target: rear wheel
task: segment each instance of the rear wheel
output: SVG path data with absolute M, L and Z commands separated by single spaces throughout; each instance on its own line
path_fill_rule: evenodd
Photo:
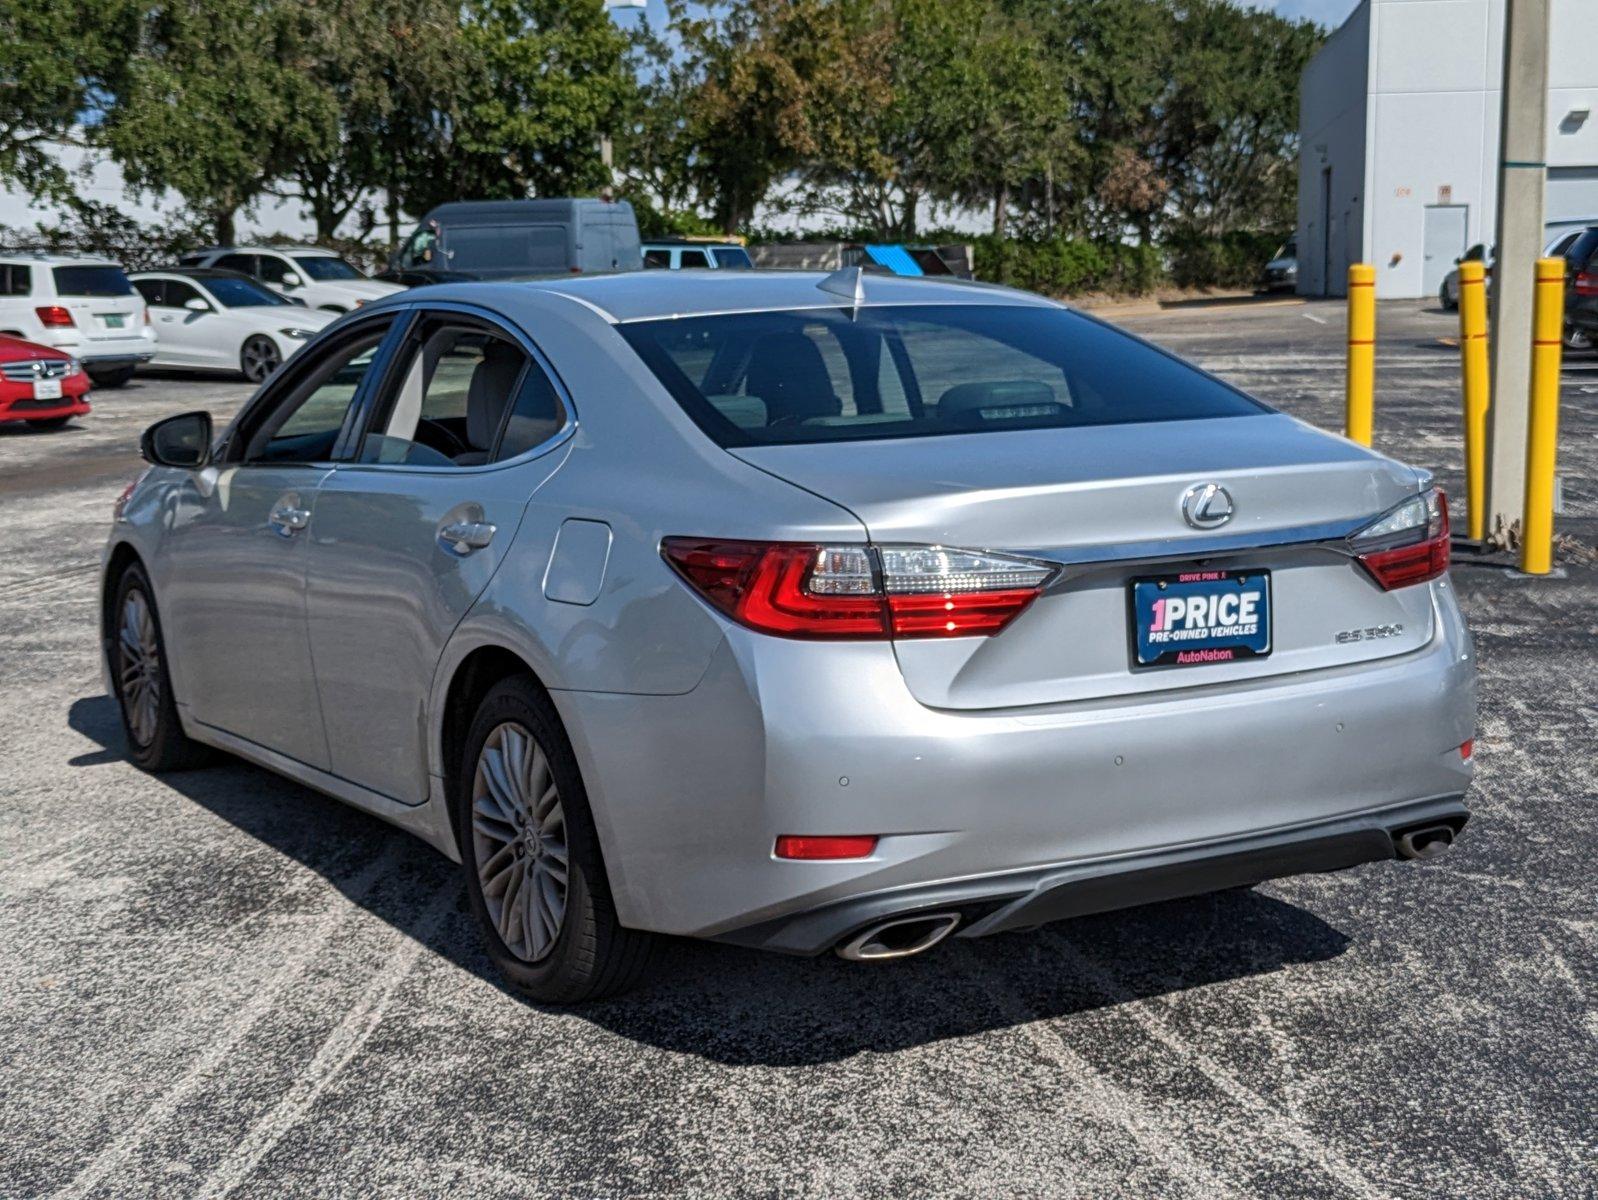
M 30 419 L 27 423 L 30 427 L 41 430 L 54 430 L 64 427 L 72 418 L 68 415 L 45 418 Z
M 273 373 L 282 362 L 282 356 L 275 342 L 262 335 L 255 335 L 245 341 L 241 350 L 240 364 L 242 373 L 251 383 L 261 383 Z
M 1439 294 L 1439 301 L 1442 308 L 1446 311 L 1451 311 L 1456 307 L 1456 303 L 1450 294 L 1446 280 L 1440 287 Z
M 119 579 L 115 593 L 109 660 L 131 758 L 143 770 L 157 773 L 194 765 L 203 758 L 204 750 L 183 733 L 173 698 L 160 623 L 148 577 L 139 565 L 130 565 Z
M 1593 348 L 1594 342 L 1592 336 L 1567 323 L 1563 328 L 1562 342 L 1564 347 L 1569 350 L 1585 350 Z
M 134 374 L 135 368 L 130 366 L 120 368 L 96 370 L 92 368 L 87 370 L 93 385 L 98 388 L 111 389 L 123 387 L 131 380 Z
M 453 794 L 454 817 L 471 905 L 496 966 L 513 986 L 538 1002 L 571 1003 L 616 994 L 634 985 L 648 969 L 658 938 L 618 924 L 586 795 L 570 744 L 548 698 L 527 678 L 513 678 L 496 685 L 483 701 L 472 724 Z

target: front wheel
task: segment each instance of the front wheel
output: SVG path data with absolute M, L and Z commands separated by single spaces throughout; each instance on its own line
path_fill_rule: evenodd
M 156 773 L 194 765 L 204 757 L 204 750 L 184 734 L 173 698 L 161 627 L 148 577 L 139 565 L 130 565 L 119 578 L 115 592 L 109 660 L 131 759 L 141 769 Z
M 91 368 L 87 370 L 94 388 L 113 389 L 125 386 L 133 377 L 135 368 L 130 366 L 113 369 L 96 370 Z
M 1452 311 L 1456 306 L 1456 302 L 1451 298 L 1448 286 L 1446 281 L 1440 286 L 1439 297 L 1439 301 L 1442 308 L 1446 311 Z
M 571 1003 L 619 993 L 634 985 L 648 969 L 658 938 L 622 927 L 617 920 L 583 783 L 568 740 L 549 699 L 527 678 L 511 678 L 493 687 L 478 709 L 451 797 L 470 903 L 496 966 L 516 989 L 543 1003 Z
M 241 350 L 240 364 L 242 372 L 251 383 L 262 383 L 282 364 L 282 356 L 276 343 L 270 338 L 256 334 L 245 341 Z

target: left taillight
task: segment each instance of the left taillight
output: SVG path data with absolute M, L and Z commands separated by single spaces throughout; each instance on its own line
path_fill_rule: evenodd
M 1433 488 L 1403 502 L 1350 537 L 1350 546 L 1361 564 L 1383 590 L 1393 590 L 1438 578 L 1448 570 L 1450 558 L 1450 530 L 1446 497 L 1441 489 Z
M 998 633 L 1034 601 L 1057 570 L 1052 565 L 988 552 L 925 546 L 829 545 L 671 537 L 662 541 L 663 557 L 701 597 L 732 619 L 757 631 L 795 638 L 868 639 L 988 636 Z

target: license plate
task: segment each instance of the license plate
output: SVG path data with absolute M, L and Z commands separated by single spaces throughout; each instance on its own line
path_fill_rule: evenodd
M 1271 648 L 1270 577 L 1267 571 L 1204 570 L 1133 580 L 1131 591 L 1131 607 L 1135 630 L 1135 660 L 1138 667 L 1203 665 L 1267 656 Z
M 62 382 L 58 379 L 40 379 L 33 382 L 33 399 L 51 399 L 60 398 L 63 394 Z
M 117 313 L 101 314 L 101 319 L 104 325 L 108 329 L 120 329 L 125 327 L 126 314 Z

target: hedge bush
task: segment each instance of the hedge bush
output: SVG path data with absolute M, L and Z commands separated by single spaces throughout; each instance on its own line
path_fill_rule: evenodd
M 1092 293 L 1135 296 L 1147 294 L 1160 286 L 1234 288 L 1251 287 L 1259 278 L 1262 268 L 1285 238 L 1279 233 L 1236 232 L 1218 237 L 1179 234 L 1158 245 L 1139 245 L 1068 238 L 1020 239 L 982 235 L 972 239 L 977 277 L 1059 297 Z

